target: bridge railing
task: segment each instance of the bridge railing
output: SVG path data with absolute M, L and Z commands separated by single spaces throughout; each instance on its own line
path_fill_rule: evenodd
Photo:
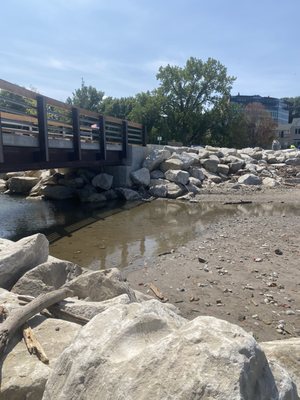
M 67 104 L 57 100 L 50 98 L 0 79 L 0 162 L 3 162 L 3 145 L 13 146 L 15 142 L 11 137 L 31 137 L 30 141 L 22 140 L 22 146 L 39 147 L 43 161 L 49 161 L 49 148 L 61 148 L 63 143 L 63 148 L 73 148 L 76 160 L 81 160 L 81 151 L 98 148 L 103 159 L 105 159 L 107 149 L 121 151 L 124 158 L 126 158 L 128 144 L 146 146 L 146 131 L 141 124 L 104 115 Z

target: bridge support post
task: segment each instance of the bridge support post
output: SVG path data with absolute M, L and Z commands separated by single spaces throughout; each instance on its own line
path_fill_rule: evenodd
M 122 123 L 122 158 L 125 159 L 127 158 L 128 150 L 128 122 L 125 120 L 123 120 Z
M 48 135 L 47 112 L 46 105 L 46 101 L 44 96 L 38 95 L 37 96 L 37 111 L 38 123 L 39 133 L 38 137 L 39 139 L 40 157 L 40 161 L 49 162 L 49 158 Z
M 99 135 L 100 153 L 100 159 L 102 160 L 106 160 L 107 156 L 106 151 L 106 138 L 105 121 L 105 117 L 102 115 L 100 115 L 99 120 Z
M 3 146 L 3 137 L 2 133 L 1 116 L 1 112 L 0 115 L 0 163 L 4 163 L 4 159 Z
M 143 126 L 142 135 L 142 145 L 145 146 L 147 145 L 147 128 L 144 124 Z
M 73 136 L 73 142 L 74 156 L 74 160 L 76 160 L 80 161 L 82 158 L 81 149 L 80 130 L 80 126 L 79 111 L 76 107 L 72 107 L 72 116 Z

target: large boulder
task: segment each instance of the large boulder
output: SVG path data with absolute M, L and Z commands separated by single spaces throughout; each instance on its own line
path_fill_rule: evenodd
M 146 168 L 141 168 L 141 169 L 134 171 L 130 174 L 130 177 L 133 183 L 140 186 L 148 187 L 150 183 L 150 173 L 148 169 Z
M 47 382 L 43 400 L 80 400 L 96 399 L 109 400 L 122 399 L 139 400 L 143 399 L 152 400 L 187 399 L 242 400 L 297 399 L 297 395 L 292 381 L 284 369 L 278 385 L 275 381 L 265 356 L 253 337 L 237 326 L 212 317 L 199 317 L 190 322 L 180 317 L 166 304 L 153 300 L 147 302 L 112 307 L 95 317 L 81 330 L 76 339 L 62 354 L 57 362 L 56 367 Z
M 178 197 L 183 195 L 187 190 L 188 189 L 185 189 L 180 185 L 174 182 L 170 182 L 166 185 L 167 191 L 167 197 L 172 199 L 176 199 Z
M 132 201 L 141 200 L 141 196 L 137 191 L 127 188 L 123 188 L 119 187 L 121 188 L 116 188 L 116 192 L 124 199 L 127 201 Z
M 201 181 L 203 181 L 205 178 L 204 172 L 202 168 L 196 167 L 191 167 L 188 172 L 189 172 L 190 176 L 195 178 Z
M 244 175 L 243 175 L 238 178 L 238 182 L 239 184 L 250 185 L 261 185 L 262 181 L 263 180 L 259 177 L 253 174 L 246 174 Z
M 220 163 L 220 159 L 215 155 L 209 155 L 211 156 L 207 159 L 200 160 L 205 169 L 210 172 L 215 173 L 217 172 L 218 166 Z
M 29 177 L 24 176 L 20 177 L 13 177 L 9 179 L 7 183 L 10 193 L 15 194 L 25 194 L 29 193 L 32 188 L 38 183 L 39 179 L 40 178 L 34 177 Z
M 293 166 L 300 165 L 300 158 L 290 158 L 285 161 L 286 165 L 291 165 Z
M 167 170 L 165 174 L 165 178 L 170 181 L 173 182 L 184 185 L 188 183 L 189 179 L 189 174 L 187 171 L 179 170 Z
M 77 265 L 70 262 L 57 259 L 53 257 L 49 257 L 47 261 L 37 266 L 24 274 L 12 288 L 12 292 L 25 295 L 29 294 L 35 297 L 43 293 L 46 293 L 59 288 L 69 281 L 82 274 L 83 270 Z
M 292 338 L 290 339 L 273 341 L 260 343 L 261 347 L 265 353 L 269 361 L 278 363 L 279 364 L 286 369 L 294 381 L 296 385 L 299 392 L 300 392 L 300 338 Z
M 177 158 L 173 158 L 173 155 L 172 158 L 170 158 L 166 160 L 160 164 L 160 170 L 163 172 L 165 172 L 169 170 L 182 170 L 184 167 L 184 163 L 181 159 Z
M 70 345 L 81 328 L 81 326 L 70 322 L 54 319 L 49 319 L 39 316 L 29 321 L 29 326 L 31 326 L 35 335 L 42 346 L 49 360 L 49 365 L 44 364 L 34 355 L 30 355 L 23 341 L 18 335 L 8 347 L 2 366 L 1 377 L 1 381 L 0 398 L 4 400 L 38 400 L 42 399 L 43 394 L 47 380 L 57 359 L 68 345 Z
M 159 198 L 166 198 L 168 193 L 168 191 L 167 187 L 168 183 L 163 183 L 159 184 L 155 184 L 151 185 L 149 189 L 149 193 L 154 197 Z
M 0 239 L 0 286 L 6 289 L 10 289 L 24 273 L 40 264 L 45 262 L 47 260 L 49 253 L 49 243 L 46 237 L 42 234 L 36 234 L 25 238 L 24 238 L 16 242 L 8 241 L 10 240 Z
M 97 175 L 92 179 L 92 185 L 97 188 L 99 188 L 103 190 L 107 190 L 111 189 L 113 182 L 113 176 L 106 173 L 101 173 Z
M 58 200 L 63 200 L 75 197 L 76 193 L 74 189 L 70 187 L 62 185 L 44 185 L 40 187 L 39 192 L 40 195 L 47 199 Z
M 147 168 L 150 172 L 151 171 L 157 168 L 160 164 L 171 156 L 171 152 L 168 150 L 159 150 L 155 149 L 150 152 L 146 157 L 143 163 L 143 167 Z
M 128 282 L 125 282 L 119 270 L 115 268 L 106 270 L 94 271 L 80 275 L 69 283 L 69 286 L 76 296 L 80 299 L 84 299 L 88 301 L 102 301 L 110 299 L 123 294 L 127 294 L 131 301 L 136 301 L 136 297 L 133 290 L 129 286 Z

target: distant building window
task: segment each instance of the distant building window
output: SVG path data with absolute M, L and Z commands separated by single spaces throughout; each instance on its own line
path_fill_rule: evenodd
M 283 138 L 284 136 L 284 131 L 281 131 L 280 137 Z

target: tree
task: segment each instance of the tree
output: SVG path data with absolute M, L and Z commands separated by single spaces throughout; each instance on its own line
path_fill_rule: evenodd
M 117 98 L 109 97 L 105 97 L 107 98 L 104 98 L 101 104 L 100 110 L 103 114 L 113 116 L 117 118 L 126 119 L 128 119 L 128 116 L 134 107 L 135 103 L 135 101 L 134 97 L 123 97 L 119 99 Z
M 220 101 L 229 96 L 232 85 L 235 78 L 227 75 L 227 69 L 217 60 L 210 58 L 205 62 L 196 58 L 192 57 L 187 60 L 185 67 L 172 66 L 160 67 L 157 75 L 160 85 L 156 92 L 157 96 L 162 99 L 162 113 L 167 116 L 167 122 L 169 131 L 173 133 L 173 138 L 187 144 L 199 139 L 203 133 L 203 129 L 201 132 L 201 124 L 203 121 L 203 114 L 207 112 L 217 105 Z
M 208 119 L 207 126 L 208 128 L 205 135 L 205 143 L 216 146 L 230 147 L 241 148 L 249 145 L 249 138 L 247 134 L 247 128 L 244 110 L 241 105 L 232 103 L 226 100 L 225 100 L 206 114 Z
M 82 78 L 81 87 L 77 89 L 72 93 L 72 97 L 68 97 L 66 101 L 69 104 L 83 108 L 92 111 L 98 112 L 100 111 L 104 93 L 103 91 L 99 91 L 95 88 L 91 86 L 86 86 L 84 81 Z
M 269 112 L 265 108 L 262 104 L 258 103 L 251 103 L 246 106 L 244 111 L 248 137 L 249 137 L 249 145 L 253 147 L 257 146 L 266 147 L 270 145 L 275 135 L 274 130 L 276 126 L 275 122 L 273 121 Z

